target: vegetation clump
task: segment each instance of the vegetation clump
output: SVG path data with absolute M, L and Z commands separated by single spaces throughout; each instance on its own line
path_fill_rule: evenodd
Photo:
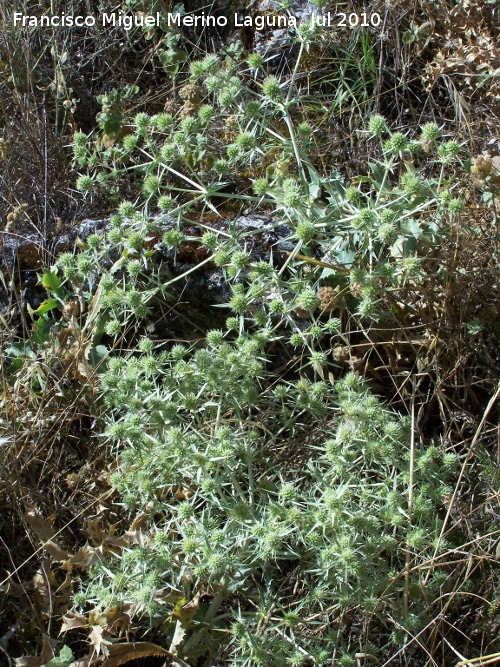
M 51 58 L 54 76 L 26 81 L 16 53 L 24 33 L 8 36 L 8 67 L 0 68 L 0 79 L 11 92 L 4 112 L 43 89 L 43 133 L 29 145 L 43 146 L 43 189 L 24 198 L 21 179 L 11 179 L 13 142 L 0 138 L 0 156 L 11 189 L 5 237 L 21 237 L 36 201 L 43 241 L 32 271 L 25 272 L 20 251 L 14 269 L 8 260 L 2 305 L 2 439 L 7 472 L 0 479 L 0 493 L 10 534 L 7 575 L 0 583 L 0 623 L 16 608 L 20 586 L 35 590 L 36 625 L 49 635 L 61 624 L 66 644 L 56 653 L 43 642 L 41 663 L 66 667 L 92 645 L 82 667 L 129 647 L 122 639 L 152 640 L 139 650 L 188 665 L 302 665 L 407 664 L 456 660 L 457 655 L 497 654 L 498 603 L 496 418 L 498 349 L 498 227 L 499 161 L 495 155 L 479 155 L 462 130 L 465 104 L 443 68 L 442 85 L 434 62 L 414 78 L 409 55 L 422 59 L 452 28 L 444 5 L 431 40 L 426 24 L 410 23 L 402 33 L 404 72 L 371 26 L 350 25 L 349 34 L 332 34 L 305 21 L 287 38 L 292 58 L 231 41 L 213 54 L 202 48 L 205 35 L 185 34 L 163 23 L 150 31 L 134 28 L 119 45 L 102 42 L 102 53 L 123 72 L 98 88 L 100 54 L 88 58 L 79 35 L 44 38 L 28 47 L 40 49 L 34 72 Z M 58 191 L 71 200 L 70 211 L 107 212 L 73 242 L 51 244 L 47 227 Z M 93 116 L 80 124 L 66 63 L 75 57 L 72 40 L 81 45 L 82 71 L 91 66 L 97 94 L 80 91 Z M 70 188 L 52 185 L 51 140 L 63 146 Z M 483 86 L 489 101 L 495 90 L 493 71 L 477 63 L 467 85 Z M 406 22 L 403 8 L 387 7 L 384 30 Z M 483 6 L 484 45 L 458 48 L 479 57 L 491 35 Z M 130 12 L 156 11 L 156 3 L 129 1 Z M 141 59 L 141 76 L 130 77 L 125 62 Z M 11 630 L 0 625 L 0 650 L 6 652 Z M 12 550 L 22 525 L 28 526 L 17 553 Z M 456 91 L 440 114 L 445 90 Z M 478 619 L 469 637 L 467 613 Z M 31 608 L 22 612 L 21 623 L 31 623 Z M 423 81 L 437 87 L 424 96 Z

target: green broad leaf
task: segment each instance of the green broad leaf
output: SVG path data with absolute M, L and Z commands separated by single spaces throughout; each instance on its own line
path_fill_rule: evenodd
M 15 373 L 21 369 L 23 367 L 24 363 L 23 359 L 19 357 L 18 357 L 14 359 L 13 359 L 9 366 L 6 369 L 6 375 L 9 376 L 15 375 Z
M 12 358 L 22 357 L 33 358 L 37 358 L 31 347 L 30 343 L 27 341 L 20 341 L 18 342 L 9 343 L 5 348 L 6 355 Z
M 404 244 L 406 237 L 402 236 L 400 236 L 394 243 L 391 247 L 390 253 L 393 258 L 402 257 L 404 254 Z
M 50 334 L 54 321 L 47 318 L 41 317 L 34 322 L 33 329 L 33 341 L 38 345 L 42 344 L 48 341 Z M 58 306 L 60 305 L 58 302 Z
M 374 182 L 378 190 L 386 191 L 390 190 L 390 180 L 388 177 L 386 169 L 382 164 L 376 163 L 368 163 L 370 170 L 373 175 Z
M 166 72 L 173 74 L 177 73 L 180 64 L 186 60 L 187 56 L 186 51 L 174 47 L 170 47 L 159 55 L 159 58 L 162 65 Z
M 55 272 L 51 271 L 44 271 L 39 284 L 46 288 L 51 293 L 55 294 L 61 286 L 62 282 Z
M 310 178 L 309 193 L 313 200 L 317 199 L 320 196 L 322 188 L 322 182 L 317 173 L 314 169 L 308 167 L 309 176 Z
M 411 44 L 412 43 L 416 40 L 416 37 L 413 31 L 407 31 L 403 33 L 402 38 L 402 42 L 407 45 Z
M 352 250 L 342 250 L 336 254 L 336 260 L 338 264 L 347 268 L 351 268 L 352 265 L 356 256 L 356 251 Z
M 467 332 L 471 335 L 477 335 L 484 329 L 484 325 L 477 319 L 474 319 L 466 324 L 466 328 Z
M 74 654 L 68 646 L 64 645 L 59 652 L 59 656 L 55 657 L 47 663 L 45 667 L 68 667 L 74 660 Z
M 91 347 L 89 354 L 88 361 L 91 366 L 95 368 L 98 367 L 102 370 L 106 360 L 109 355 L 108 349 L 103 345 L 98 345 Z
M 61 304 L 59 300 L 55 298 L 51 298 L 44 301 L 40 305 L 37 309 L 32 311 L 31 315 L 42 315 L 48 312 L 57 308 L 60 308 Z
M 103 125 L 103 129 L 106 134 L 110 137 L 115 137 L 119 134 L 121 130 L 123 125 L 122 120 L 123 120 L 121 114 L 114 115 L 107 121 Z
M 406 221 L 405 227 L 408 231 L 414 238 L 418 240 L 422 234 L 422 229 L 418 221 L 413 218 L 411 218 Z
M 362 175 L 358 175 L 351 180 L 351 185 L 355 185 L 359 183 L 371 183 L 374 181 L 370 177 Z
M 339 172 L 333 171 L 328 178 L 322 180 L 322 184 L 330 196 L 334 199 L 334 203 L 344 199 L 345 193 L 345 188 L 342 182 Z

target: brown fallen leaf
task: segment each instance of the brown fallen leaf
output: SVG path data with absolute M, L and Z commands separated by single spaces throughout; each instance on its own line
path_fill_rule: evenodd
M 44 633 L 41 654 L 41 660 L 43 664 L 47 663 L 55 657 L 55 650 L 60 641 L 53 639 Z
M 61 627 L 60 634 L 69 630 L 85 627 L 87 627 L 89 623 L 87 618 L 83 615 L 72 612 L 67 612 L 63 617 L 63 622 Z
M 93 646 L 96 653 L 98 655 L 102 654 L 104 657 L 108 657 L 110 653 L 110 649 L 107 647 L 111 646 L 111 642 L 109 640 L 105 639 L 103 634 L 104 630 L 103 626 L 97 625 L 93 625 L 90 633 L 89 638 L 91 645 Z
M 181 667 L 189 667 L 189 665 L 169 651 L 155 644 L 148 642 L 129 642 L 131 643 L 117 644 L 112 645 L 109 650 L 109 656 L 102 665 L 102 667 L 120 667 L 129 661 L 141 658 L 153 656 L 164 656 L 170 659 L 172 665 L 177 665 Z
M 27 522 L 42 542 L 47 542 L 54 536 L 55 532 L 52 527 L 52 525 L 55 519 L 55 516 L 51 516 L 46 520 L 39 512 L 34 509 L 30 509 L 25 516 Z

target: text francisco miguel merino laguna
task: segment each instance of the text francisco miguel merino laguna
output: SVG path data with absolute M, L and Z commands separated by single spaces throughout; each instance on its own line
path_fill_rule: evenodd
M 167 13 L 162 15 L 158 12 L 152 15 L 138 14 L 130 15 L 119 12 L 103 13 L 97 18 L 92 15 L 75 15 L 62 13 L 58 15 L 26 15 L 16 11 L 13 15 L 13 26 L 42 27 L 63 27 L 82 26 L 90 27 L 94 26 L 99 22 L 104 27 L 121 27 L 127 31 L 135 27 L 144 27 L 153 28 L 162 25 L 183 27 L 223 27 L 228 25 L 229 20 L 227 16 L 197 15 L 186 15 L 179 13 Z M 232 24 L 236 27 L 253 27 L 259 31 L 268 28 L 295 28 L 298 20 L 292 15 L 259 15 L 251 16 L 234 13 Z M 313 14 L 310 22 L 323 26 L 329 26 L 334 17 L 328 13 L 320 16 Z

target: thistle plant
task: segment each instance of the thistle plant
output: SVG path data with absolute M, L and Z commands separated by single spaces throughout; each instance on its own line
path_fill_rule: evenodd
M 351 664 L 360 645 L 368 649 L 372 637 L 401 646 L 430 622 L 434 594 L 445 585 L 441 571 L 428 576 L 424 591 L 420 576 L 431 560 L 450 547 L 441 537 L 444 501 L 455 473 L 455 461 L 438 448 L 415 448 L 408 420 L 386 408 L 353 372 L 335 381 L 330 340 L 344 341 L 343 321 L 335 311 L 348 307 L 361 320 L 385 317 L 386 296 L 425 278 L 425 260 L 463 210 L 454 194 L 452 176 L 458 153 L 440 138 L 440 129 L 427 123 L 414 137 L 391 129 L 380 115 L 370 118 L 366 134 L 378 152 L 367 173 L 346 182 L 340 173 L 319 174 L 310 151 L 315 125 L 302 115 L 294 76 L 286 89 L 276 77 L 267 75 L 261 58 L 222 63 L 214 55 L 191 64 L 188 83 L 199 91 L 200 102 L 184 114 L 136 115 L 129 123 L 130 133 L 106 148 L 80 133 L 75 138 L 75 161 L 82 172 L 77 186 L 89 196 L 109 188 L 110 195 L 134 173 L 138 194 L 135 202 L 121 201 L 103 238 L 94 237 L 80 253 L 58 258 L 66 288 L 97 307 L 96 338 L 110 348 L 127 339 L 126 352 L 110 352 L 100 382 L 106 428 L 104 438 L 120 464 L 109 480 L 130 516 L 143 511 L 149 518 L 139 545 L 121 550 L 91 568 L 90 580 L 74 600 L 81 612 L 118 606 L 162 630 L 180 653 L 193 658 L 206 653 L 222 663 L 248 665 L 330 664 L 335 652 L 341 664 Z M 225 321 L 196 345 L 161 344 L 144 336 L 135 344 L 132 332 L 169 297 L 172 286 L 200 268 L 195 265 L 176 276 L 151 260 L 160 243 L 173 264 L 186 241 L 197 244 L 230 288 Z M 206 228 L 201 236 L 187 236 L 184 221 L 207 210 L 217 213 L 227 198 L 275 216 L 264 229 Z M 288 227 L 287 252 L 278 246 L 264 253 L 255 244 L 257 235 Z M 278 345 L 298 363 L 284 378 L 273 372 L 273 348 Z M 426 176 L 430 159 L 438 165 L 437 177 Z
M 321 272 L 311 265 L 307 288 L 318 290 L 323 285 L 348 289 L 348 271 L 362 271 L 373 288 L 369 297 L 349 296 L 351 309 L 363 318 L 379 319 L 390 307 L 384 296 L 398 290 L 410 280 L 424 280 L 425 271 L 409 272 L 407 258 L 417 257 L 425 261 L 463 210 L 463 203 L 453 195 L 454 174 L 460 165 L 456 141 L 442 141 L 440 127 L 428 122 L 412 136 L 391 129 L 380 114 L 369 118 L 366 137 L 378 147 L 379 158 L 368 164 L 370 173 L 358 175 L 347 184 L 340 173 L 321 174 L 315 166 L 310 140 L 315 126 L 303 117 L 293 77 L 286 91 L 276 77 L 266 75 L 262 58 L 252 55 L 247 63 L 233 59 L 224 63 L 209 55 L 204 60 L 192 62 L 186 87 L 194 86 L 200 101 L 189 116 L 139 113 L 129 122 L 130 132 L 107 148 L 80 132 L 75 135 L 75 162 L 82 171 L 76 186 L 89 197 L 103 190 L 114 196 L 131 175 L 139 176 L 140 203 L 138 207 L 145 217 L 168 215 L 181 221 L 189 211 L 216 210 L 228 199 L 270 211 L 290 226 L 295 252 L 325 262 Z M 229 174 L 250 174 L 251 186 L 238 184 Z M 225 266 L 226 243 L 219 244 L 216 263 Z M 268 295 L 282 288 L 274 282 L 268 281 Z M 231 240 L 232 247 L 244 241 L 244 234 Z M 235 269 L 229 270 L 228 279 L 241 274 Z M 428 176 L 432 162 L 439 167 Z
M 388 637 L 399 627 L 412 635 L 428 623 L 433 590 L 443 586 L 442 576 L 430 577 L 424 593 L 419 584 L 419 572 L 435 552 L 445 551 L 449 545 L 439 541 L 443 503 L 456 468 L 455 460 L 433 447 L 413 456 L 414 479 L 410 482 L 409 422 L 386 408 L 352 372 L 333 385 L 321 381 L 272 384 L 265 349 L 268 339 L 264 334 L 232 338 L 217 329 L 208 333 L 206 349 L 175 346 L 169 351 L 158 350 L 152 341 L 143 338 L 136 352 L 125 358 L 113 359 L 100 381 L 109 421 L 105 434 L 119 457 L 119 467 L 110 480 L 131 513 L 146 511 L 150 519 L 139 546 L 125 550 L 92 567 L 89 586 L 77 597 L 81 607 L 122 605 L 172 637 L 179 622 L 187 632 L 181 652 L 192 657 L 204 651 L 248 665 L 286 665 L 299 654 L 319 665 L 330 663 L 332 651 L 346 641 L 343 632 L 328 632 L 337 615 L 348 612 L 366 623 L 370 618 L 379 632 Z M 196 600 L 206 595 L 208 604 L 196 606 L 192 617 L 175 610 L 179 600 Z M 410 552 L 411 565 L 409 582 L 404 579 L 405 557 Z M 368 638 L 350 633 L 351 648 Z M 311 633 L 314 619 L 321 619 L 321 630 Z M 410 483 L 414 488 L 412 505 L 409 509 Z

